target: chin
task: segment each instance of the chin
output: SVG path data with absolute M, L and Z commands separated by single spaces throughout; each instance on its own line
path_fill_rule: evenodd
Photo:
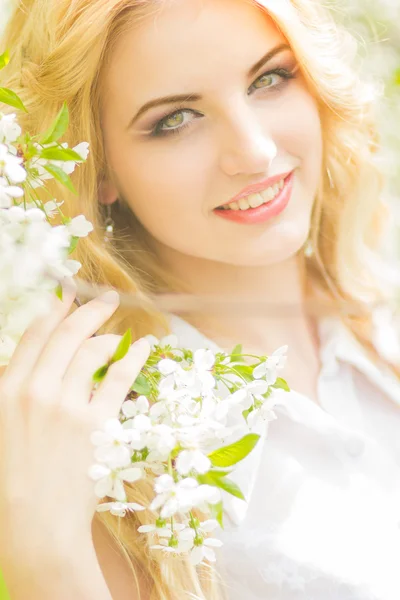
M 267 246 L 265 243 L 260 247 L 249 249 L 242 248 L 238 254 L 238 247 L 233 248 L 231 254 L 224 257 L 220 255 L 219 261 L 228 264 L 245 267 L 266 267 L 286 261 L 290 259 L 301 251 L 308 238 L 309 230 L 307 229 L 300 237 L 298 234 L 294 238 L 276 239 Z

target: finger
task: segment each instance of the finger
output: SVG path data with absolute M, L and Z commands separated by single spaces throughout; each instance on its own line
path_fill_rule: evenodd
M 102 421 L 119 415 L 121 406 L 145 363 L 150 353 L 150 344 L 145 338 L 141 338 L 131 346 L 124 358 L 111 365 L 104 380 L 100 384 L 97 390 L 94 392 L 91 403 L 91 410 L 95 411 Z
M 37 382 L 45 381 L 49 389 L 56 389 L 61 382 L 71 361 L 84 341 L 89 338 L 108 320 L 118 307 L 119 297 L 116 292 L 110 291 L 80 307 L 72 314 L 67 317 L 53 332 L 40 357 L 35 367 L 34 378 Z M 31 384 L 36 388 L 34 380 Z
M 28 378 L 36 363 L 51 334 L 59 324 L 67 315 L 76 296 L 76 285 L 72 278 L 65 278 L 62 282 L 62 301 L 55 294 L 52 300 L 51 308 L 48 313 L 35 319 L 30 326 L 26 329 L 19 342 L 8 364 L 2 374 L 2 381 L 9 391 L 19 389 L 22 382 Z
M 62 393 L 61 404 L 67 405 L 71 408 L 86 405 L 90 400 L 94 384 L 93 379 L 93 375 L 97 369 L 107 363 L 114 353 L 122 337 L 122 336 L 110 334 L 106 334 L 98 337 L 91 338 L 84 343 L 73 358 L 67 370 L 62 383 Z

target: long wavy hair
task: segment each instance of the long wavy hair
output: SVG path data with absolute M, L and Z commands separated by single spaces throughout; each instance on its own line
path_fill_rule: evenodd
M 65 100 L 70 108 L 70 127 L 65 139 L 71 147 L 82 141 L 89 141 L 90 151 L 88 161 L 74 172 L 73 179 L 78 195 L 74 195 L 53 181 L 47 186 L 64 201 L 63 209 L 70 216 L 83 213 L 94 224 L 95 230 L 77 246 L 76 257 L 84 265 L 78 275 L 88 282 L 107 285 L 146 298 L 151 292 L 185 290 L 184 284 L 169 277 L 160 267 L 151 251 L 146 232 L 130 210 L 120 201 L 114 215 L 116 226 L 113 244 L 103 245 L 105 209 L 98 202 L 99 184 L 109 173 L 105 157 L 100 119 L 103 75 L 117 39 L 141 20 L 155 15 L 168 0 L 23 0 L 16 3 L 2 40 L 3 49 L 11 49 L 12 61 L 0 74 L 3 86 L 13 89 L 22 99 L 29 112 L 19 114 L 19 121 L 25 131 L 35 134 L 43 132 L 50 124 Z M 377 280 L 371 267 L 386 220 L 387 212 L 381 197 L 384 182 L 373 156 L 380 146 L 375 120 L 375 94 L 369 83 L 361 81 L 354 65 L 357 48 L 354 38 L 335 23 L 327 4 L 313 0 L 247 0 L 269 14 L 292 46 L 311 91 L 318 98 L 323 132 L 323 167 L 314 206 L 310 235 L 315 253 L 303 259 L 307 297 L 322 294 L 345 324 L 376 362 L 400 375 L 399 366 L 386 364 L 373 345 L 370 303 L 382 301 L 392 291 Z M 150 555 L 145 537 L 137 533 L 137 526 L 148 520 L 149 511 L 144 511 L 119 519 L 107 513 L 97 513 L 95 517 L 105 525 L 136 575 L 142 573 L 153 582 L 153 599 L 168 600 L 192 597 L 217 600 L 223 597 L 223 587 L 215 570 L 206 566 L 194 567 L 185 559 L 158 560 Z M 133 310 L 121 306 L 102 330 L 121 334 L 130 326 L 136 338 L 152 332 L 157 336 L 168 332 L 168 324 L 164 316 L 150 306 Z M 127 486 L 128 500 L 148 504 L 153 489 L 147 479 Z M 341 310 L 342 302 L 352 302 L 359 310 L 357 315 L 345 316 Z

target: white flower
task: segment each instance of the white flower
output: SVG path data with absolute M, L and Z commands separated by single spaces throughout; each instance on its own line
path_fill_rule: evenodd
M 3 144 L 0 144 L 0 175 L 2 174 L 8 177 L 12 182 L 16 183 L 20 183 L 26 180 L 27 174 L 25 170 L 21 165 L 23 163 L 23 159 L 12 155 L 8 150 L 7 146 Z
M 123 403 L 121 408 L 124 415 L 129 418 L 132 418 L 140 414 L 148 414 L 149 408 L 149 404 L 148 400 L 145 396 L 141 395 L 134 401 L 128 400 Z
M 277 419 L 276 413 L 272 410 L 276 403 L 276 399 L 273 395 L 263 402 L 262 406 L 253 410 L 247 417 L 247 422 L 251 430 L 255 426 L 264 421 L 271 421 Z
M 61 207 L 64 202 L 65 201 L 57 202 L 54 200 L 50 200 L 45 203 L 44 206 L 45 211 L 48 217 L 52 217 L 57 214 L 58 214 L 58 210 L 57 207 Z
M 96 460 L 107 465 L 110 469 L 114 469 L 127 466 L 131 463 L 132 450 L 128 447 L 134 437 L 134 433 L 132 429 L 125 429 L 117 418 L 106 420 L 103 431 L 96 431 L 92 433 L 91 438 L 92 443 L 96 446 L 95 456 Z
M 150 546 L 150 549 L 163 550 L 169 553 L 173 553 L 180 554 L 189 552 L 193 548 L 193 544 L 195 533 L 193 529 L 182 523 L 175 523 L 172 525 L 168 523 L 162 529 L 155 526 L 145 526 L 139 527 L 138 531 L 149 533 L 157 533 L 159 538 L 159 543 L 155 545 Z
M 196 506 L 198 507 L 203 506 L 204 502 L 208 502 L 214 504 L 219 501 L 221 496 L 219 489 L 208 485 L 201 485 L 193 478 L 188 477 L 176 483 L 170 475 L 165 474 L 158 477 L 155 481 L 155 490 L 158 495 L 155 497 L 150 506 L 151 510 L 157 510 L 161 507 L 160 517 L 165 518 L 170 517 L 179 512 L 185 512 Z
M 255 399 L 263 400 L 262 395 L 268 391 L 269 385 L 265 380 L 257 380 L 246 383 L 243 387 L 232 394 L 228 399 L 228 403 L 232 406 L 240 405 L 240 409 L 241 411 L 249 409 L 254 403 Z
M 10 186 L 6 179 L 4 177 L 0 177 L 0 208 L 7 208 L 11 207 L 13 203 L 12 198 L 19 198 L 24 195 L 24 191 L 20 187 L 16 186 Z
M 206 456 L 199 450 L 182 450 L 179 454 L 176 460 L 176 468 L 178 472 L 182 475 L 186 475 L 193 469 L 202 474 L 206 473 L 210 469 L 211 465 L 210 459 Z
M 175 430 L 171 427 L 163 423 L 153 426 L 146 434 L 146 442 L 147 446 L 150 450 L 150 455 L 146 458 L 149 463 L 152 459 L 152 451 L 156 451 L 156 456 L 161 456 L 165 459 L 167 459 L 170 453 L 175 447 L 177 443 L 175 435 Z
M 19 125 L 15 121 L 16 117 L 16 113 L 5 115 L 1 114 L 0 125 L 0 142 L 5 144 L 15 142 L 21 134 L 21 129 Z
M 70 234 L 70 235 L 78 237 L 85 237 L 94 229 L 92 223 L 86 219 L 82 214 L 78 216 L 73 218 L 69 224 L 68 222 L 67 228 Z
M 90 478 L 96 482 L 95 487 L 95 495 L 100 498 L 107 496 L 114 498 L 118 501 L 122 502 L 126 502 L 126 495 L 123 483 L 125 481 L 131 483 L 135 482 L 143 477 L 143 470 L 137 467 L 132 467 L 115 471 L 113 471 L 105 465 L 92 465 L 88 472 Z
M 132 420 L 132 428 L 137 431 L 142 432 L 147 432 L 151 430 L 152 426 L 152 425 L 151 421 L 149 417 L 143 414 L 137 414 Z M 133 440 L 136 442 L 136 439 Z
M 123 517 L 126 515 L 126 512 L 129 512 L 145 510 L 145 507 L 141 505 L 136 503 L 122 502 L 111 502 L 107 503 L 103 503 L 98 505 L 96 509 L 97 512 L 103 512 L 108 511 L 112 514 L 116 516 Z
M 213 376 L 210 371 L 212 370 L 215 363 L 215 357 L 214 353 L 210 350 L 203 349 L 199 349 L 194 352 L 194 369 L 196 374 L 198 378 L 201 382 L 204 391 L 207 391 L 215 387 L 215 380 Z
M 253 370 L 253 375 L 254 379 L 259 379 L 263 378 L 267 381 L 268 385 L 273 385 L 277 378 L 277 369 L 282 369 L 285 365 L 287 359 L 286 354 L 288 348 L 287 344 L 279 348 L 271 355 L 264 361 Z
M 216 562 L 216 557 L 213 548 L 222 546 L 223 544 L 221 540 L 214 538 L 207 538 L 203 540 L 202 545 L 197 545 L 191 550 L 190 555 L 190 559 L 192 564 L 196 565 L 200 563 L 204 558 L 210 562 Z
M 54 288 L 58 280 L 64 276 L 66 270 L 64 264 L 68 256 L 69 238 L 66 228 L 62 226 L 52 227 L 46 220 L 44 212 L 38 208 L 33 208 L 26 210 L 21 206 L 12 206 L 8 209 L 0 209 L 0 279 L 2 283 L 0 291 L 0 300 L 4 293 L 10 294 L 13 298 L 46 287 L 50 289 L 51 280 Z
M 178 363 L 175 361 L 171 359 L 163 359 L 157 364 L 158 369 L 162 375 L 166 376 L 176 372 L 179 367 Z
M 178 362 L 171 359 L 163 359 L 158 363 L 157 368 L 166 378 L 160 383 L 161 399 L 173 395 L 185 393 L 194 398 L 209 394 L 211 390 L 215 387 L 215 380 L 211 372 L 215 362 L 215 356 L 211 350 L 199 349 L 194 352 L 193 359 L 193 365 L 188 369 L 183 369 Z
M 73 146 L 73 150 L 81 156 L 83 160 L 86 160 L 88 156 L 89 152 L 89 143 L 87 142 L 81 142 L 81 143 L 74 147 Z
M 203 535 L 204 535 L 220 527 L 219 522 L 215 519 L 208 519 L 207 521 L 201 522 L 197 528 L 198 532 Z
M 64 202 L 65 201 L 57 202 L 55 201 L 57 200 L 52 200 L 45 202 L 43 205 L 43 209 L 46 214 L 47 217 L 50 218 L 54 217 L 55 215 L 59 213 L 57 207 L 60 207 Z M 36 204 L 32 202 L 26 202 L 26 208 L 29 209 L 33 208 L 37 208 Z
M 162 518 L 170 517 L 180 510 L 184 512 L 193 507 L 193 501 L 194 497 L 192 491 L 199 486 L 198 482 L 192 478 L 187 478 L 175 483 L 171 475 L 165 474 L 156 479 L 154 489 L 158 495 L 154 499 L 150 505 L 150 509 L 157 510 L 162 507 L 160 514 Z
M 151 546 L 150 547 L 151 550 L 161 550 L 168 554 L 176 554 L 178 555 L 185 554 L 191 549 L 193 544 L 190 540 L 185 539 L 181 539 L 178 534 L 177 543 L 173 545 L 170 545 L 171 541 L 164 538 L 161 539 L 159 543 Z
M 197 565 L 205 558 L 211 562 L 215 562 L 216 558 L 212 547 L 219 547 L 223 545 L 221 541 L 215 538 L 207 537 L 209 533 L 220 527 L 218 522 L 214 519 L 209 519 L 196 525 L 196 529 L 189 527 L 182 530 L 178 536 L 182 539 L 186 539 L 191 542 L 190 553 L 190 559 L 193 565 Z
M 156 533 L 160 537 L 165 537 L 170 538 L 174 532 L 179 532 L 185 529 L 187 527 L 182 523 L 174 523 L 172 529 L 172 525 L 162 520 L 157 520 L 155 524 L 150 524 L 142 525 L 137 528 L 140 533 L 147 533 L 151 534 Z M 162 521 L 161 525 L 158 521 Z

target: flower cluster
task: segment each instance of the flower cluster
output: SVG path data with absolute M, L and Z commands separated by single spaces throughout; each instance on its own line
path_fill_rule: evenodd
M 120 418 L 107 421 L 103 430 L 94 432 L 92 436 L 97 463 L 89 471 L 90 477 L 95 480 L 95 493 L 100 498 L 107 497 L 112 500 L 98 505 L 97 511 L 108 511 L 117 516 L 125 516 L 127 512 L 148 509 L 156 515 L 154 524 L 140 526 L 139 531 L 150 535 L 153 540 L 150 548 L 176 554 L 189 552 L 194 565 L 204 559 L 215 560 L 213 546 L 221 545 L 219 540 L 205 535 L 222 525 L 223 507 L 223 492 L 245 499 L 240 489 L 229 476 L 237 464 L 251 452 L 257 443 L 259 435 L 253 432 L 260 421 L 269 421 L 276 418 L 273 408 L 276 401 L 276 388 L 288 390 L 287 383 L 276 374 L 285 364 L 287 347 L 283 346 L 268 358 L 243 355 L 241 347 L 237 346 L 230 354 L 203 349 L 193 351 L 179 347 L 177 337 L 171 335 L 159 341 L 152 336 L 147 336 L 153 348 L 148 360 L 122 406 Z M 154 479 L 154 497 L 148 507 L 128 502 L 124 482 L 132 483 L 149 476 Z M 210 513 L 210 518 L 201 523 L 192 513 L 197 508 L 204 514 Z M 253 364 L 248 364 L 248 359 L 257 359 Z
M 93 230 L 92 224 L 82 215 L 71 218 L 64 217 L 60 207 L 64 203 L 53 198 L 43 203 L 35 189 L 43 186 L 47 179 L 56 179 L 73 191 L 73 186 L 69 176 L 80 162 L 86 160 L 88 153 L 88 144 L 84 142 L 70 150 L 67 143 L 59 144 L 58 140 L 66 131 L 68 124 L 68 111 L 65 104 L 52 126 L 43 136 L 33 138 L 28 134 L 23 135 L 15 113 L 7 114 L 0 113 L 0 331 L 0 366 L 8 363 L 20 338 L 33 319 L 49 310 L 52 293 L 59 292 L 60 281 L 66 276 L 74 276 L 82 266 L 79 262 L 68 258 L 80 239 Z M 25 110 L 21 100 L 10 90 L 0 87 L 0 102 Z M 8 63 L 8 54 L 0 55 L 0 67 Z M 59 223 L 54 223 L 57 216 Z
M 118 518 L 130 512 L 148 510 L 152 513 L 151 523 L 140 525 L 139 531 L 147 535 L 151 549 L 177 555 L 189 552 L 193 563 L 216 560 L 213 548 L 221 545 L 220 540 L 209 535 L 218 527 L 222 527 L 224 493 L 244 499 L 242 492 L 229 475 L 254 448 L 260 436 L 254 431 L 259 422 L 274 419 L 274 391 L 278 388 L 288 390 L 286 382 L 277 373 L 285 364 L 287 346 L 280 348 L 268 358 L 244 355 L 239 345 L 230 354 L 203 349 L 194 351 L 180 347 L 174 335 L 159 340 L 148 335 L 153 350 L 123 403 L 119 418 L 107 420 L 102 430 L 92 433 L 95 462 L 87 473 L 94 482 L 94 494 L 107 501 L 98 504 L 97 511 L 109 511 Z M 0 365 L 7 365 L 24 332 L 34 318 L 48 310 L 52 294 L 60 294 L 62 278 L 76 274 L 82 265 L 69 257 L 79 241 L 93 230 L 92 224 L 82 215 L 67 218 L 61 210 L 62 202 L 52 197 L 44 203 L 37 191 L 46 192 L 46 181 L 53 178 L 76 194 L 70 176 L 78 164 L 86 160 L 89 146 L 85 141 L 71 149 L 59 140 L 68 128 L 69 114 L 65 102 L 54 122 L 43 135 L 37 136 L 22 133 L 15 113 L 0 115 Z M 152 481 L 155 495 L 147 507 L 127 500 L 126 486 L 146 478 Z M 112 358 L 93 374 L 94 389 L 104 378 L 111 363 L 123 358 L 131 344 L 131 331 L 127 330 Z M 21 110 L 26 109 L 19 97 L 9 89 L 0 88 L 0 102 Z M 5 52 L 0 58 L 0 70 L 7 64 L 9 57 Z M 209 518 L 199 521 L 197 510 Z

